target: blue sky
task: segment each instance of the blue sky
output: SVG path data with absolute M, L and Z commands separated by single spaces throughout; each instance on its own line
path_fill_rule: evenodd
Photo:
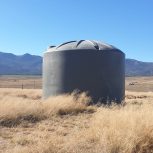
M 48 46 L 53 45 L 57 45 L 63 42 L 71 40 L 90 39 L 103 41 L 107 43 L 111 44 L 117 47 L 126 53 L 126 58 L 132 58 L 144 61 L 153 61 L 153 0 L 0 0 L 0 51 L 5 52 L 9 52 L 20 55 L 28 52 L 31 54 L 42 55 Z

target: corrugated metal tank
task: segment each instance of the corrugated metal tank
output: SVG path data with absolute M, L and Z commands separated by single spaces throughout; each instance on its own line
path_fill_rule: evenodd
M 48 48 L 47 52 L 44 53 L 43 64 L 43 97 L 48 98 L 49 96 L 53 96 L 66 93 L 70 93 L 77 89 L 82 92 L 87 91 L 92 98 L 94 103 L 100 101 L 104 103 L 112 101 L 119 103 L 124 99 L 125 91 L 125 54 L 118 49 L 110 45 L 100 42 L 96 41 L 84 40 L 78 41 L 72 41 L 64 43 L 56 47 L 52 46 Z

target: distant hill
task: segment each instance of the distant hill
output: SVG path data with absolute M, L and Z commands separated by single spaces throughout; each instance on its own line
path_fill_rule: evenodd
M 22 75 L 38 75 L 42 74 L 42 57 L 40 56 L 32 55 L 27 53 L 23 55 L 18 56 L 11 53 L 8 53 L 0 52 L 0 75 L 17 75 L 15 74 Z M 149 62 L 143 62 L 132 59 L 126 59 L 125 65 L 126 67 L 126 76 L 149 76 L 153 75 L 153 63 Z
M 7 75 L 12 74 L 12 75 L 16 74 L 29 75 L 40 75 L 42 72 L 42 57 L 40 56 L 31 55 L 27 53 L 23 55 L 19 56 L 10 53 L 6 53 L 0 52 L 0 75 L 4 74 Z
M 126 69 L 126 76 L 152 76 L 153 74 L 153 62 L 143 62 L 132 59 L 126 59 L 125 65 Z

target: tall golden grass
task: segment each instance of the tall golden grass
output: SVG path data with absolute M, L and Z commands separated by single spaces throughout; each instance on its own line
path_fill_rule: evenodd
M 16 153 L 85 153 L 153 153 L 153 92 L 148 93 L 144 92 L 139 93 L 135 92 L 126 92 L 126 99 L 124 105 L 98 106 L 89 106 L 90 98 L 84 93 L 80 94 L 76 99 L 75 94 L 52 97 L 46 100 L 41 100 L 41 90 L 35 90 L 5 89 L 0 89 L 0 152 L 9 153 L 11 152 Z

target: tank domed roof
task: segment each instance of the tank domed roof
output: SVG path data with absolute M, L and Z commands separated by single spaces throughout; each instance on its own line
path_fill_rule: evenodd
M 55 51 L 70 50 L 83 50 L 81 49 L 86 50 L 120 50 L 115 47 L 111 45 L 101 42 L 93 40 L 81 40 L 79 41 L 71 41 L 63 43 L 58 46 L 50 46 L 48 49 L 48 51 Z

